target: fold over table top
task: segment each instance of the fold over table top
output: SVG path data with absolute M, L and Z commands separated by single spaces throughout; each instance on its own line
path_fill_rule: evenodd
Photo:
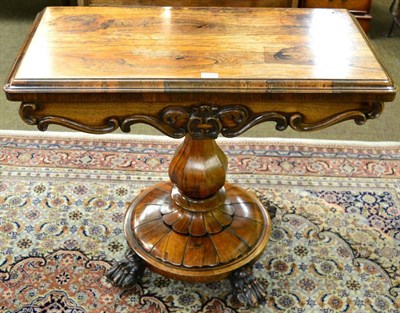
M 38 15 L 30 35 L 21 51 L 4 88 L 10 100 L 27 100 L 28 95 L 62 93 L 173 93 L 178 92 L 271 93 L 311 94 L 331 93 L 362 94 L 377 97 L 382 101 L 390 101 L 394 98 L 396 89 L 392 81 L 372 51 L 367 39 L 346 10 L 317 9 L 207 8 L 143 7 L 138 8 L 82 7 L 49 7 Z

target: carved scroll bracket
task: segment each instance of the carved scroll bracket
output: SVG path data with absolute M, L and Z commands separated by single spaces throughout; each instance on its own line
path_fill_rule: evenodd
M 244 107 L 240 106 L 236 106 L 220 107 L 208 105 L 200 105 L 189 107 L 171 107 L 164 110 L 160 115 L 160 119 L 142 116 L 132 116 L 125 119 L 121 125 L 122 131 L 129 131 L 132 124 L 142 122 L 153 126 L 168 136 L 175 138 L 180 138 L 188 134 L 197 139 L 216 139 L 221 132 L 224 135 L 236 129 L 244 128 L 246 122 L 249 118 L 248 110 Z
M 356 111 L 358 110 L 351 110 L 344 112 L 338 114 L 320 121 L 316 123 L 308 123 L 304 122 L 304 116 L 299 113 L 295 113 L 290 116 L 289 120 L 289 124 L 294 130 L 301 131 L 310 131 L 319 130 L 333 125 L 343 121 L 349 120 L 353 120 L 358 125 L 364 125 L 368 119 L 374 119 L 380 116 L 384 108 L 384 104 L 379 102 L 371 102 L 373 103 L 368 103 L 368 107 L 364 110 Z
M 44 131 L 51 124 L 56 124 L 80 131 L 98 134 L 109 133 L 120 127 L 122 131 L 129 132 L 132 125 L 138 123 L 148 124 L 169 136 L 175 138 L 181 138 L 189 134 L 195 139 L 216 139 L 220 133 L 226 137 L 237 137 L 256 125 L 265 122 L 272 121 L 276 123 L 276 129 L 283 132 L 288 126 L 298 131 L 312 131 L 322 129 L 346 120 L 354 120 L 358 125 L 362 125 L 369 119 L 373 119 L 379 116 L 383 110 L 383 104 L 378 102 L 366 103 L 365 108 L 358 110 L 351 110 L 335 114 L 324 119 L 313 122 L 308 122 L 303 114 L 299 112 L 288 113 L 284 112 L 273 112 L 255 113 L 243 105 L 220 106 L 205 104 L 196 105 L 189 107 L 168 107 L 157 115 L 135 114 L 117 117 L 106 117 L 101 125 L 89 125 L 63 117 L 50 115 L 44 116 L 39 115 L 40 109 L 35 103 L 23 103 L 20 108 L 20 116 L 28 125 L 37 125 L 38 129 Z
M 119 128 L 119 123 L 118 119 L 111 117 L 107 119 L 104 123 L 104 125 L 96 126 L 87 125 L 73 120 L 57 116 L 50 115 L 42 117 L 38 116 L 35 116 L 36 111 L 38 108 L 36 104 L 32 103 L 22 103 L 19 110 L 19 113 L 23 121 L 30 125 L 37 125 L 37 128 L 42 131 L 46 131 L 50 124 L 54 124 L 64 126 L 78 131 L 90 133 L 99 134 L 109 133 L 114 131 Z
M 365 109 L 359 110 L 351 110 L 335 114 L 324 119 L 309 123 L 305 122 L 305 118 L 303 114 L 299 112 L 288 113 L 284 112 L 276 112 L 254 113 L 250 111 L 247 107 L 240 105 L 236 105 L 220 107 L 207 105 L 202 105 L 197 107 L 185 108 L 169 108 L 164 111 L 162 121 L 170 127 L 176 129 L 185 134 L 188 133 L 195 139 L 209 138 L 216 139 L 219 133 L 227 137 L 234 137 L 242 134 L 251 128 L 261 123 L 271 121 L 276 123 L 276 129 L 280 131 L 284 130 L 289 126 L 295 130 L 300 131 L 312 131 L 322 129 L 346 120 L 354 120 L 356 124 L 363 125 L 369 119 L 377 118 L 383 112 L 383 103 L 375 102 L 365 104 Z
M 121 129 L 126 132 L 130 132 L 130 126 L 139 122 L 148 124 L 156 128 L 168 136 L 175 138 L 180 138 L 189 133 L 195 139 L 216 139 L 220 133 L 228 137 L 232 137 L 236 136 L 240 133 L 242 133 L 241 129 L 247 129 L 250 116 L 248 109 L 243 106 L 227 106 L 221 107 L 204 104 L 190 107 L 170 107 L 162 111 L 159 119 L 150 116 L 138 115 L 134 115 L 127 118 L 121 123 Z
M 257 124 L 268 121 L 275 121 L 277 124 L 276 129 L 281 130 L 286 129 L 288 124 L 286 118 L 283 114 L 275 112 L 270 112 L 256 115 L 251 113 L 245 106 L 239 105 L 223 106 L 223 107 L 207 105 L 201 105 L 188 108 L 172 107 L 165 110 L 162 115 L 162 121 L 169 126 L 176 129 L 185 134 L 189 134 L 196 139 L 216 139 L 220 133 L 226 137 L 233 137 L 238 136 Z

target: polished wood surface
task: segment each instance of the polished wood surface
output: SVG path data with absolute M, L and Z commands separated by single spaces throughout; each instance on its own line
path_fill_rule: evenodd
M 298 131 L 315 131 L 350 119 L 360 125 L 382 114 L 385 102 L 394 100 L 396 87 L 376 57 L 367 39 L 353 18 L 346 10 L 237 8 L 164 8 L 157 7 L 125 8 L 82 7 L 61 8 L 47 8 L 39 15 L 4 86 L 8 99 L 21 102 L 19 114 L 25 122 L 45 131 L 52 123 L 91 133 L 108 133 L 120 128 L 127 133 L 135 123 L 145 123 L 172 137 L 185 139 L 173 158 L 169 172 L 171 181 L 147 188 L 128 209 L 124 227 L 131 251 L 108 272 L 108 278 L 121 287 L 130 287 L 140 279 L 146 265 L 158 272 L 171 277 L 192 281 L 209 281 L 229 276 L 235 296 L 246 305 L 256 305 L 263 301 L 264 294 L 262 286 L 250 273 L 247 266 L 260 256 L 268 241 L 271 224 L 267 209 L 251 193 L 225 182 L 227 167 L 227 158 L 214 141 L 220 135 L 234 137 L 261 123 L 273 121 L 280 132 L 290 127 Z
M 227 158 L 223 152 L 216 143 L 215 140 L 205 140 L 197 141 L 193 140 L 192 136 L 188 135 L 182 144 L 177 150 L 171 162 L 169 169 L 169 175 L 171 180 L 185 196 L 195 199 L 202 199 L 207 198 L 215 194 L 224 186 L 227 167 Z M 203 129 L 209 130 L 213 126 L 206 124 L 202 124 Z
M 214 7 L 298 7 L 298 0 L 182 0 L 178 1 L 170 0 L 78 0 L 78 5 L 82 5 L 86 6 L 90 5 L 97 6 L 166 6 L 203 7 L 211 6 Z
M 349 10 L 353 10 L 360 11 L 367 13 L 370 11 L 372 0 L 302 0 L 301 3 L 302 6 L 308 8 L 345 8 Z
M 99 93 L 121 94 L 143 92 L 184 92 L 275 93 L 307 94 L 340 93 L 388 94 L 387 99 L 394 96 L 393 84 L 349 14 L 345 10 L 299 9 L 210 8 L 139 8 L 60 7 L 46 9 L 36 22 L 32 34 L 24 48 L 5 88 L 9 99 L 26 101 L 36 99 L 38 93 L 60 98 L 60 94 L 83 93 L 95 93 L 96 101 Z
M 372 19 L 370 12 L 372 0 L 300 0 L 300 6 L 307 8 L 343 8 L 349 10 L 356 18 L 363 30 L 367 33 L 369 29 L 370 23 Z
M 166 276 L 177 279 L 202 282 L 213 281 L 225 278 L 233 271 L 258 258 L 267 245 L 271 230 L 271 222 L 268 212 L 255 196 L 236 186 L 226 184 L 227 197 L 217 208 L 209 208 L 205 211 L 193 211 L 185 210 L 174 202 L 170 196 L 173 185 L 169 183 L 161 183 L 145 191 L 137 197 L 128 210 L 125 220 L 125 229 L 128 242 L 133 248 L 149 265 L 151 269 Z M 204 228 L 204 233 L 197 233 L 194 229 Z
M 363 30 L 367 33 L 369 28 L 372 16 L 369 14 L 372 0 L 302 0 L 304 1 L 298 0 L 182 0 L 178 2 L 171 0 L 78 0 L 78 5 L 85 6 L 166 6 L 201 7 L 277 7 L 290 7 L 295 8 L 299 7 L 314 8 L 344 8 L 349 10 L 356 18 Z

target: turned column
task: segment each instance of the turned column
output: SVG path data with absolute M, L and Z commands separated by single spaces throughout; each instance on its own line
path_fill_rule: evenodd
M 178 148 L 171 162 L 169 169 L 169 175 L 171 180 L 178 188 L 181 193 L 187 197 L 196 200 L 205 199 L 215 194 L 224 186 L 225 182 L 227 166 L 227 157 L 213 139 L 194 139 L 188 134 L 183 142 Z
M 224 186 L 226 177 L 227 163 L 227 157 L 217 144 L 214 139 L 193 139 L 190 135 L 186 135 L 184 142 L 178 148 L 171 162 L 169 169 L 169 174 L 171 181 L 174 185 L 171 195 L 176 204 L 192 212 L 200 212 L 209 211 L 225 201 L 226 195 Z
M 229 278 L 232 284 L 233 292 L 244 304 L 253 305 L 262 301 L 264 294 L 262 289 L 247 266 L 252 264 L 262 253 L 267 244 L 271 228 L 271 221 L 267 210 L 253 194 L 239 187 L 226 182 L 227 158 L 216 142 L 217 135 L 227 129 L 233 129 L 242 122 L 243 111 L 235 108 L 230 111 L 222 110 L 216 107 L 202 106 L 188 109 L 190 114 L 185 110 L 171 108 L 163 116 L 167 124 L 176 126 L 177 132 L 185 130 L 185 138 L 172 158 L 169 170 L 170 181 L 157 184 L 144 190 L 133 202 L 127 211 L 124 227 L 126 238 L 131 249 L 124 260 L 116 264 L 107 275 L 116 285 L 123 286 L 132 285 L 142 274 L 142 262 L 152 270 L 168 277 L 195 282 L 206 282 Z

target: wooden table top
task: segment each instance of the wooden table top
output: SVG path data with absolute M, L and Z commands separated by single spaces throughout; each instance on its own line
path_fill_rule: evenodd
M 346 10 L 322 9 L 244 8 L 182 8 L 160 7 L 123 8 L 99 7 L 49 7 L 40 13 L 33 26 L 32 31 L 21 51 L 4 88 L 10 100 L 20 100 L 22 95 L 42 93 L 97 93 L 177 92 L 282 93 L 349 93 L 382 94 L 382 101 L 393 100 L 396 91 L 392 81 L 372 51 L 367 39 Z

